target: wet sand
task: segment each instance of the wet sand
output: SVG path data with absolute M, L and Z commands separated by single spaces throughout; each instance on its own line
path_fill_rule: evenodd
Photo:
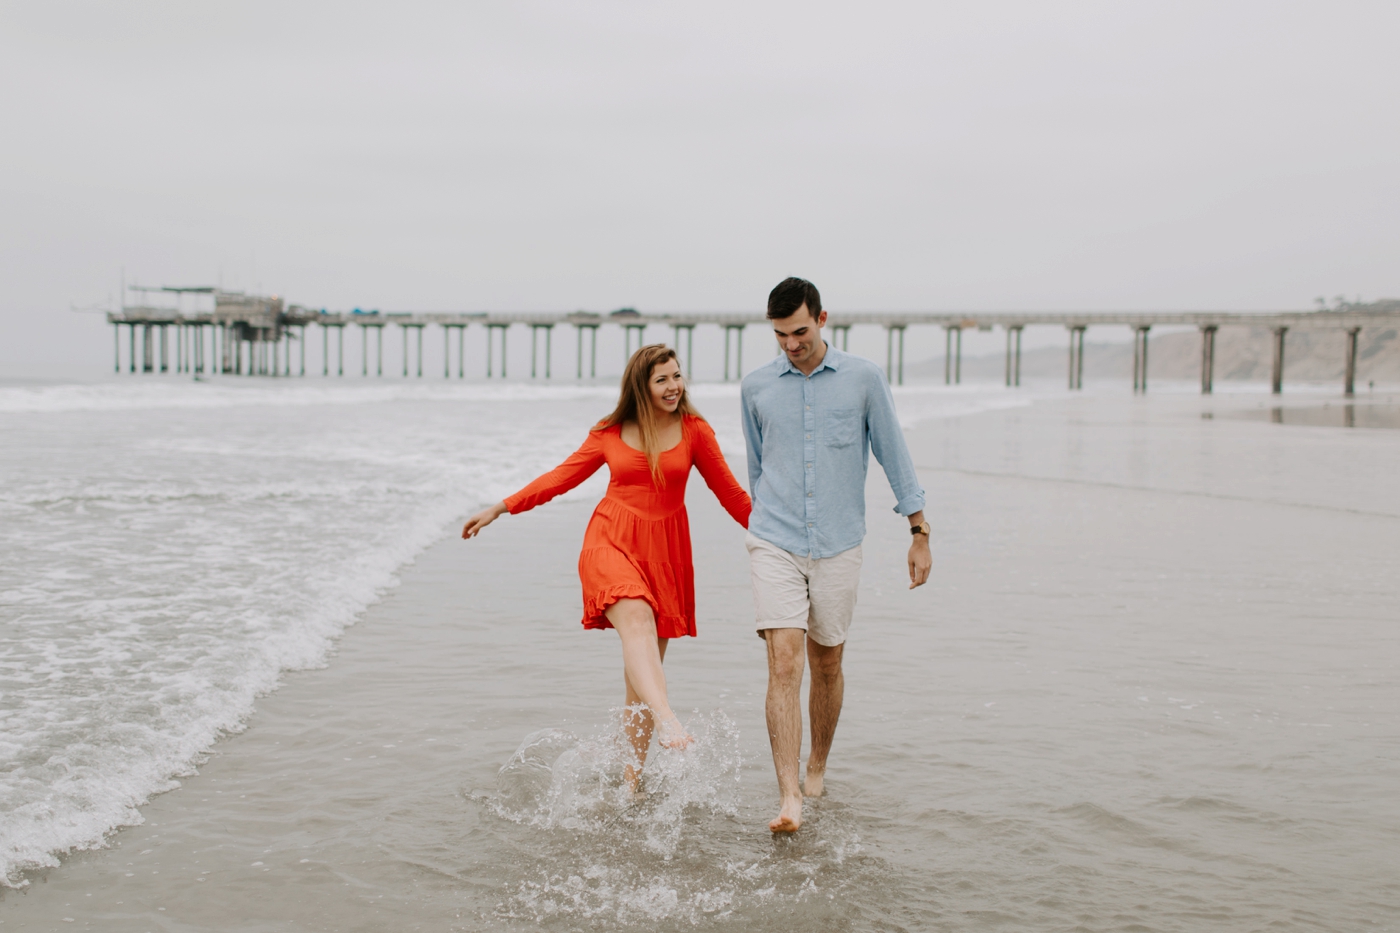
M 105 850 L 75 854 L 0 903 L 5 929 L 151 931 L 595 929 L 884 930 L 1031 928 L 1106 930 L 1392 929 L 1400 916 L 1400 886 L 1391 867 L 1400 851 L 1400 644 L 1394 555 L 1400 552 L 1399 434 L 1227 419 L 1257 398 L 1089 397 L 922 424 L 909 433 L 936 527 L 933 581 L 912 594 L 902 580 L 907 531 L 888 511 L 890 492 L 872 469 L 865 575 L 847 658 L 847 700 L 823 798 L 796 839 L 775 839 L 763 829 L 776 803 L 762 720 L 763 649 L 753 634 L 743 538 L 697 480 L 691 493 L 702 637 L 675 646 L 667 664 L 674 704 L 699 722 L 733 721 L 737 786 L 722 788 L 723 770 L 690 776 L 716 784 L 716 806 L 691 805 L 673 822 L 671 847 L 649 845 L 645 813 L 543 826 L 501 817 L 497 773 L 527 736 L 545 728 L 599 734 L 620 698 L 620 660 L 611 634 L 581 631 L 574 561 L 591 505 L 571 501 L 497 523 L 478 542 L 442 541 L 403 572 L 402 583 L 346 634 L 327 669 L 295 674 L 180 789 L 156 798 Z

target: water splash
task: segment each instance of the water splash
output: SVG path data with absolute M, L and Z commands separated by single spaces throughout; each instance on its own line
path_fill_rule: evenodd
M 666 860 L 675 854 L 688 811 L 696 809 L 712 814 L 733 814 L 736 808 L 741 764 L 738 727 L 721 711 L 694 715 L 686 725 L 696 742 L 685 750 L 652 748 L 635 791 L 624 780 L 625 772 L 639 763 L 620 726 L 627 711 L 615 710 L 613 723 L 584 738 L 559 729 L 544 729 L 528 735 L 497 775 L 497 794 L 486 801 L 490 809 L 503 818 L 545 829 L 558 829 L 589 834 L 627 835 Z

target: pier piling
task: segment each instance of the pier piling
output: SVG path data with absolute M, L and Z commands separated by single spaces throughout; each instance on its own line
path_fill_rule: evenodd
M 961 335 L 962 327 L 959 323 L 945 326 L 945 385 L 960 384 L 961 378 Z
M 1148 350 L 1148 334 L 1150 330 L 1150 325 L 1139 325 L 1134 328 L 1134 380 L 1133 389 L 1135 394 L 1145 394 L 1147 390 Z
M 1358 343 L 1360 327 L 1354 327 L 1346 329 L 1346 352 L 1344 386 L 1344 394 L 1348 397 L 1354 396 Z
M 1273 347 L 1272 384 L 1271 388 L 1272 394 L 1281 394 L 1283 378 L 1285 336 L 1288 328 L 1284 326 L 1273 327 Z
M 744 324 L 726 324 L 724 325 L 725 349 L 724 382 L 731 381 L 731 368 L 730 339 L 731 333 L 736 335 L 737 378 L 742 379 L 743 375 L 742 357 Z
M 886 369 L 887 383 L 903 385 L 904 344 L 905 324 L 889 324 L 887 328 L 887 364 Z M 897 359 L 896 360 L 895 335 L 898 331 Z
M 685 377 L 688 381 L 692 376 L 693 340 L 694 324 L 676 323 L 673 326 L 673 347 L 680 354 L 680 335 L 683 329 L 687 334 L 687 346 L 685 356 Z
M 838 324 L 832 326 L 833 336 L 832 346 L 837 346 L 844 351 L 849 351 L 849 338 L 851 325 L 847 324 Z
M 645 324 L 629 323 L 623 323 L 624 331 L 625 343 L 624 356 L 624 365 L 630 358 L 635 349 L 632 346 L 632 337 L 635 332 L 637 340 L 636 350 L 645 344 Z
M 1215 339 L 1218 328 L 1214 325 L 1205 325 L 1200 328 L 1202 339 L 1201 394 L 1208 395 L 1213 393 L 1213 374 Z
M 487 338 L 487 378 L 494 376 L 493 354 L 494 336 L 499 330 L 501 346 L 501 377 L 506 379 L 507 371 L 507 335 L 509 324 L 490 322 L 486 325 L 488 329 Z
M 1020 387 L 1021 334 L 1023 327 L 1019 325 L 1013 325 L 1006 328 L 1007 342 L 1006 371 L 1005 382 L 1007 387 Z
M 537 340 L 539 332 L 543 329 L 545 337 L 545 378 L 549 379 L 552 375 L 552 330 L 553 324 L 547 323 L 541 324 L 531 323 L 532 347 L 531 378 L 537 378 Z
M 1068 386 L 1069 390 L 1082 390 L 1083 368 L 1084 336 L 1087 327 L 1080 325 L 1070 325 L 1068 328 L 1070 340 Z
M 590 334 L 590 378 L 596 377 L 597 335 L 599 324 L 595 323 L 582 323 L 576 322 L 577 354 L 577 378 L 582 379 L 583 369 L 583 331 L 588 330 Z

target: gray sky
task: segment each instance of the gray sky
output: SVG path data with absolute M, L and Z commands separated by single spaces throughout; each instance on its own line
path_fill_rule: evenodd
M 129 280 L 263 289 L 311 306 L 398 309 L 758 309 L 775 281 L 791 273 L 814 279 L 831 308 L 1307 308 L 1315 296 L 1400 295 L 1400 75 L 1394 64 L 1400 4 L 1262 2 L 784 4 L 532 3 L 0 3 L 0 365 L 57 361 L 109 364 L 111 335 L 98 319 L 66 310 L 115 298 L 122 266 Z

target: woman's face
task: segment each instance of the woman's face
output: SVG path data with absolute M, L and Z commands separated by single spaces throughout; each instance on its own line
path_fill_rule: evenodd
M 684 388 L 684 381 L 676 359 L 670 359 L 653 366 L 649 381 L 650 397 L 657 414 L 674 414 L 678 408 Z

